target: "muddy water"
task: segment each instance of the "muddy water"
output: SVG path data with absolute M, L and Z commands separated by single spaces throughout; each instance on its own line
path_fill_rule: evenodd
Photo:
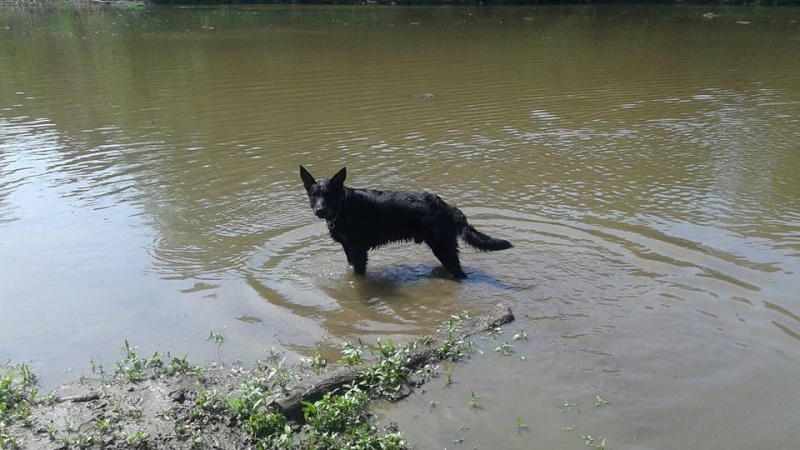
M 405 338 L 430 333 L 449 315 L 465 310 L 479 313 L 498 301 L 510 303 L 518 319 L 503 336 L 477 342 L 485 355 L 453 370 L 450 387 L 439 377 L 426 393 L 381 410 L 384 419 L 397 421 L 419 448 L 583 448 L 588 435 L 611 448 L 793 448 L 800 437 L 796 414 L 800 395 L 800 145 L 800 11 L 770 9 L 719 9 L 712 20 L 702 18 L 711 9 L 642 7 L 493 9 L 319 8 L 159 9 L 145 11 L 6 9 L 0 13 L 0 359 L 31 364 L 48 387 L 87 372 L 90 357 L 111 369 L 126 338 L 144 352 L 171 351 L 195 361 L 253 361 L 275 346 L 294 362 L 321 342 L 328 354 L 345 339 Z M 461 207 L 478 229 L 514 242 L 513 250 L 492 254 L 463 251 L 467 282 L 452 282 L 428 250 L 414 245 L 374 251 L 366 279 L 353 277 L 342 253 L 308 209 L 297 171 L 299 163 L 323 177 L 347 165 L 351 186 L 431 190 Z M 514 344 L 512 356 L 500 356 L 494 349 L 507 341 Z M 227 337 L 220 349 L 206 337 L 212 331 Z M 527 343 L 511 339 L 520 330 L 527 332 Z

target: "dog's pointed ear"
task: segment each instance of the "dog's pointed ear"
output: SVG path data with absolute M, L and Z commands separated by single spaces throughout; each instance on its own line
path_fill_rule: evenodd
M 314 185 L 316 181 L 310 173 L 301 165 L 300 168 L 300 175 L 303 182 L 304 187 L 307 191 Z
M 345 180 L 346 176 L 346 167 L 344 167 L 332 177 L 330 181 L 335 184 L 342 186 Z

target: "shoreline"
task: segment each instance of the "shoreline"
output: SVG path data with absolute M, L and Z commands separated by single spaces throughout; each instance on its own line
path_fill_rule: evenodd
M 457 362 L 473 353 L 474 346 L 467 338 L 486 332 L 492 333 L 515 319 L 511 310 L 502 304 L 474 319 L 465 312 L 448 320 L 436 337 L 428 337 L 403 344 L 396 344 L 390 340 L 371 345 L 344 343 L 339 360 L 329 362 L 319 352 L 296 367 L 285 366 L 280 352 L 272 350 L 265 361 L 256 361 L 251 369 L 238 364 L 216 364 L 204 367 L 191 365 L 186 359 L 156 352 L 150 357 L 140 356 L 136 347 L 125 342 L 122 357 L 111 371 L 91 360 L 92 376 L 83 376 L 48 393 L 40 394 L 33 371 L 25 364 L 0 366 L 0 448 L 50 450 L 71 448 L 96 449 L 294 448 L 299 449 L 335 448 L 404 450 L 411 448 L 396 425 L 379 423 L 369 408 L 372 401 L 397 401 L 415 393 L 430 380 L 439 377 L 438 363 L 445 360 Z M 218 346 L 224 345 L 225 337 L 211 334 Z

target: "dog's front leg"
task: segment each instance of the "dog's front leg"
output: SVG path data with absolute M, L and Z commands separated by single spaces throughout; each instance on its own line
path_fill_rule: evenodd
M 349 259 L 352 259 L 352 263 L 355 275 L 364 275 L 366 271 L 366 267 L 368 258 L 367 253 L 368 251 L 365 247 L 364 249 L 358 248 L 351 248 L 350 250 Z
M 354 265 L 353 253 L 353 249 L 348 245 L 342 242 L 342 246 L 347 258 L 347 261 L 349 265 Z

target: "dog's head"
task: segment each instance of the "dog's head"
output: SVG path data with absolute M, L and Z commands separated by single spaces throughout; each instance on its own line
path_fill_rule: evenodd
M 313 176 L 302 166 L 300 166 L 300 175 L 309 198 L 311 207 L 315 215 L 322 219 L 331 220 L 335 219 L 340 209 L 340 205 L 344 195 L 344 188 L 343 184 L 346 177 L 346 168 L 343 168 L 329 179 L 325 179 L 315 180 Z

